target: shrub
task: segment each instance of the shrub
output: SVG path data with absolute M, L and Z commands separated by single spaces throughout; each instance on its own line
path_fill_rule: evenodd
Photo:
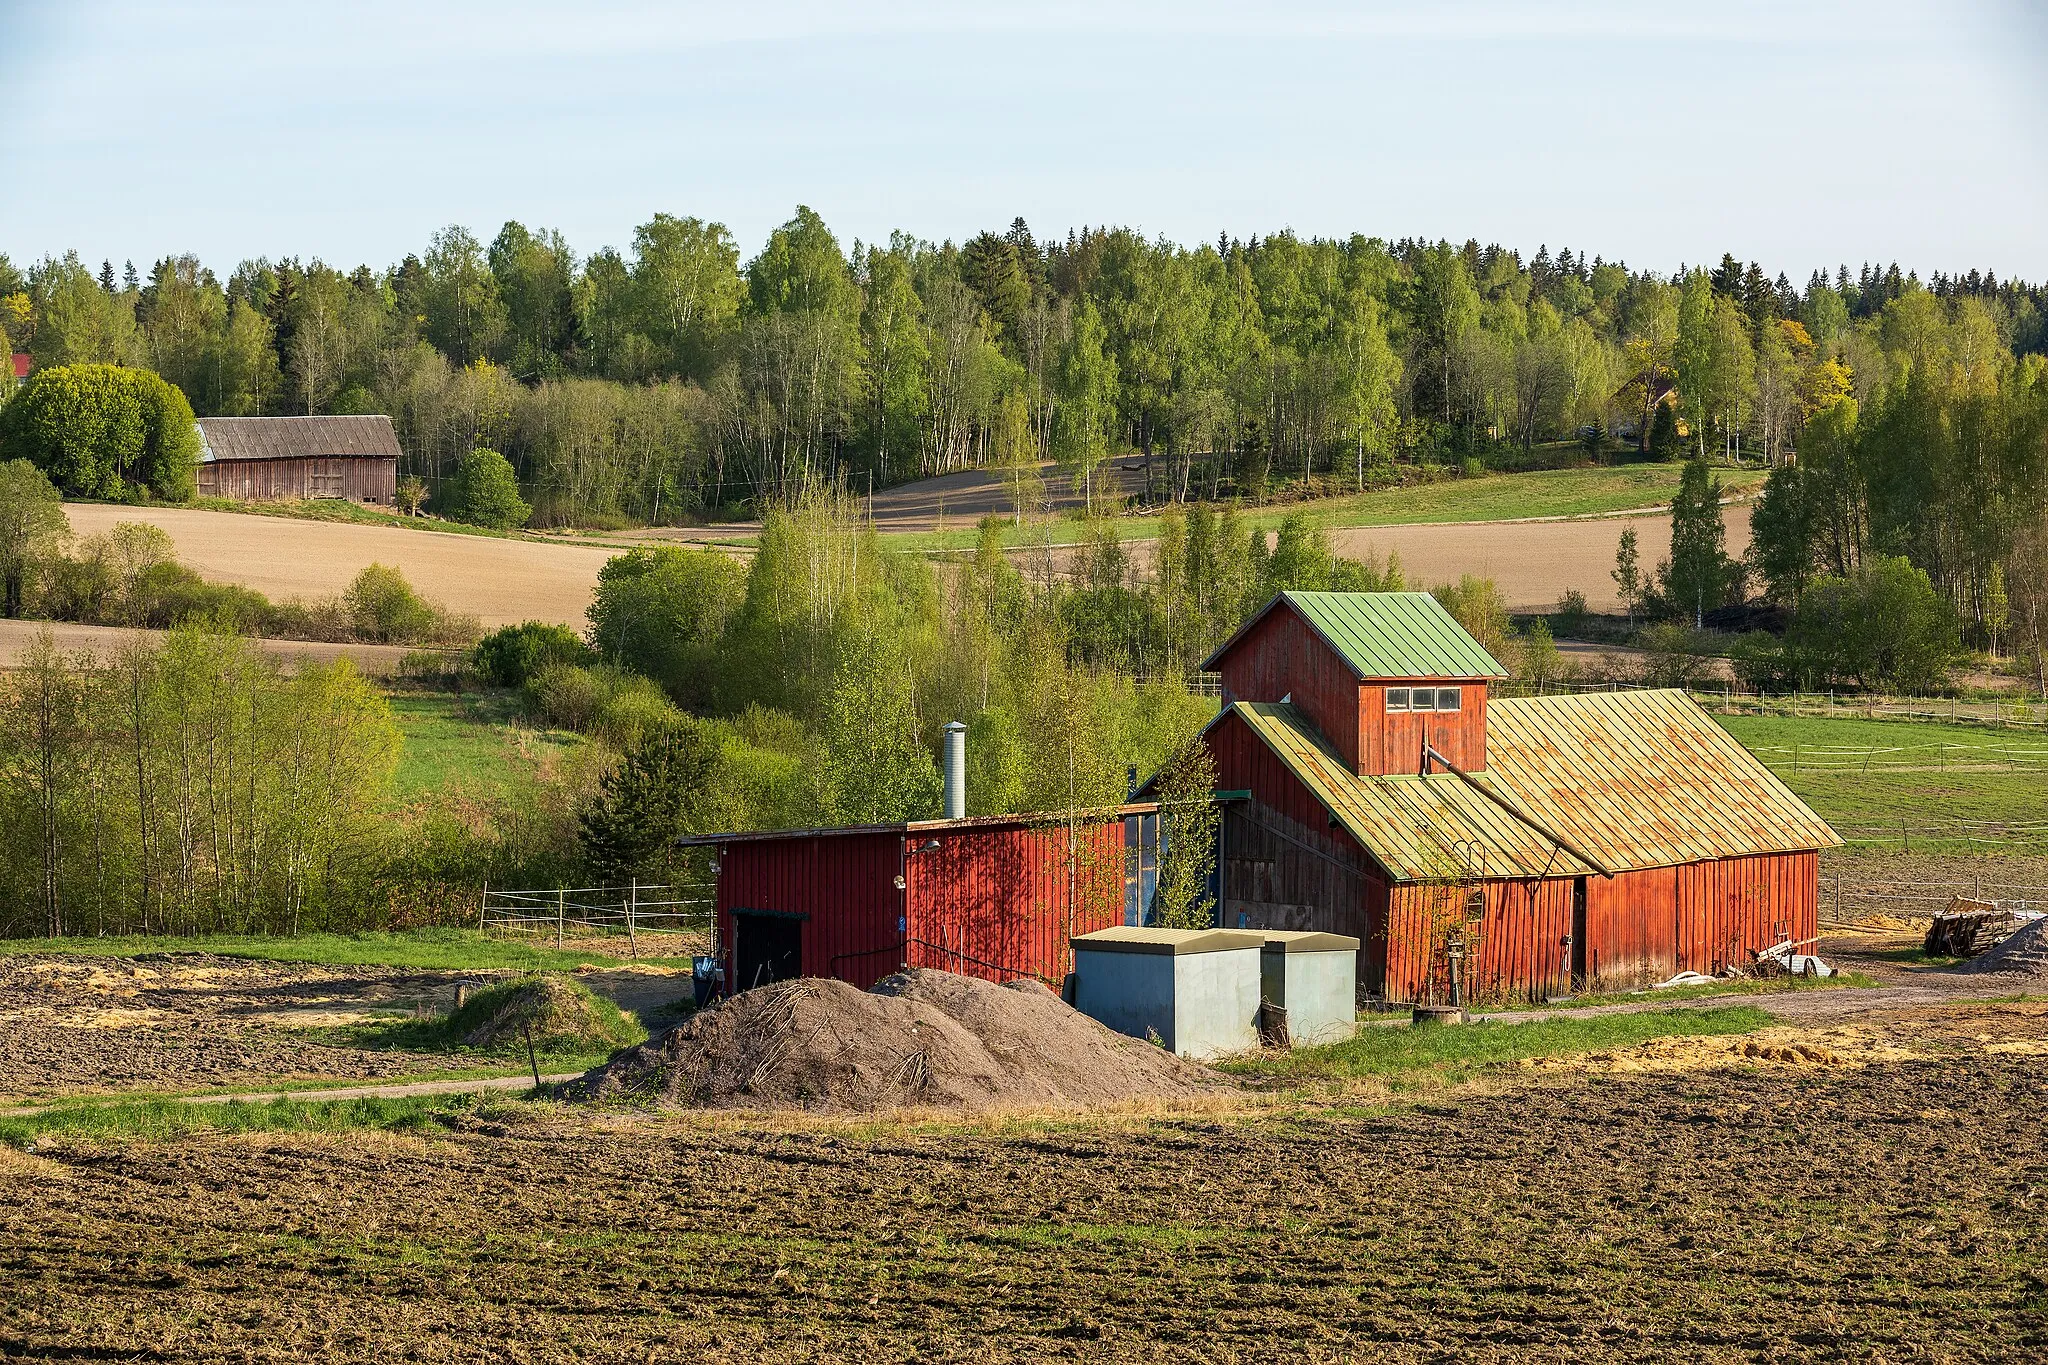
M 437 623 L 435 609 L 417 594 L 400 570 L 373 562 L 355 577 L 343 597 L 344 610 L 356 635 L 363 640 L 384 643 L 417 643 L 430 638 Z
M 454 486 L 454 514 L 457 519 L 496 529 L 508 529 L 524 525 L 531 514 L 531 506 L 520 497 L 515 471 L 504 456 L 495 450 L 479 448 L 464 456 L 460 464 Z
M 587 731 L 597 716 L 605 698 L 605 689 L 594 669 L 561 663 L 546 664 L 532 675 L 527 684 L 529 700 L 535 711 L 549 724 L 580 732 Z
M 522 687 L 542 668 L 555 663 L 582 666 L 595 662 L 595 653 L 569 628 L 553 623 L 530 621 L 500 628 L 481 639 L 470 653 L 471 668 L 488 684 L 503 687 Z
M 599 571 L 598 589 L 588 613 L 593 644 L 607 659 L 629 666 L 663 684 L 684 706 L 700 707 L 709 701 L 717 678 L 717 650 L 728 623 L 743 601 L 747 569 L 729 556 L 715 551 L 645 546 L 609 560 Z
M 1584 628 L 1590 615 L 1586 596 L 1578 589 L 1568 589 L 1560 598 L 1555 614 L 1557 631 L 1569 637 L 1574 636 Z
M 40 369 L 0 412 L 0 453 L 27 460 L 46 472 L 59 488 L 71 495 L 117 499 L 143 492 L 175 502 L 192 497 L 199 442 L 191 407 L 181 392 L 153 372 L 110 365 L 74 365 Z
M 1922 692 L 1937 689 L 1961 654 L 1957 617 L 1953 606 L 1937 592 L 1926 574 L 1903 557 L 1872 556 L 1847 577 L 1826 577 L 1816 580 L 1802 597 L 1786 635 L 1789 671 L 1811 681 L 1851 682 L 1862 687 L 1902 692 Z

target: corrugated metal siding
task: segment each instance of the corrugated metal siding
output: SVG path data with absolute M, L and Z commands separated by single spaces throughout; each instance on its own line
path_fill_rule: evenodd
M 1841 843 L 1831 828 L 1685 694 L 1675 690 L 1497 700 L 1490 710 L 1490 777 L 1509 795 L 1613 869 L 1655 867 L 1737 855 L 1817 849 Z
M 1477 793 L 1453 774 L 1441 771 L 1426 778 L 1409 775 L 1359 777 L 1325 744 L 1295 708 L 1268 704 L 1240 704 L 1209 733 L 1226 734 L 1235 719 L 1274 757 L 1291 781 L 1267 778 L 1267 789 L 1300 788 L 1336 816 L 1353 839 L 1395 881 L 1422 881 L 1462 872 L 1460 845 L 1476 846 L 1484 852 L 1486 874 L 1532 876 L 1590 870 L 1567 853 L 1555 849 L 1546 838 Z M 1252 785 L 1239 776 L 1248 766 L 1243 755 L 1218 750 L 1219 784 L 1227 789 Z
M 198 418 L 203 460 L 265 460 L 342 457 L 399 458 L 402 453 L 390 417 L 382 415 Z
M 907 963 L 1000 980 L 1032 975 L 1057 988 L 1071 967 L 1070 937 L 1123 923 L 1125 856 L 1121 820 L 1084 825 L 1069 857 L 1069 836 L 1065 826 L 986 828 L 936 834 L 937 849 L 920 848 L 914 834 L 906 869 L 908 920 Z
M 836 976 L 863 987 L 896 970 L 902 962 L 900 920 L 905 899 L 894 883 L 902 868 L 901 836 L 894 833 L 853 833 L 753 843 L 732 843 L 720 848 L 717 899 L 720 935 L 729 986 L 738 991 L 752 984 L 737 980 L 733 912 L 735 908 L 803 913 L 802 972 L 810 976 Z

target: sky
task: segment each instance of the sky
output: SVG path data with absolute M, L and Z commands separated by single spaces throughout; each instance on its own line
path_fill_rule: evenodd
M 259 254 L 388 267 L 453 222 L 488 240 L 507 218 L 563 231 L 577 251 L 629 246 L 633 227 L 659 211 L 725 222 L 750 256 L 800 202 L 820 212 L 846 245 L 903 231 L 928 240 L 962 239 L 1022 215 L 1042 238 L 1090 224 L 1124 225 L 1184 243 L 1280 231 L 1560 246 L 1665 272 L 1732 253 L 1793 277 L 1844 261 L 2048 278 L 2048 2 L 2041 0 L 1789 0 L 1719 3 L 1312 0 L 1043 0 L 1027 6 L 750 0 L 746 4 L 388 0 L 337 3 L 0 0 L 0 59 L 11 76 L 0 156 L 0 249 L 19 265 L 72 248 L 94 264 L 192 251 L 221 273 Z

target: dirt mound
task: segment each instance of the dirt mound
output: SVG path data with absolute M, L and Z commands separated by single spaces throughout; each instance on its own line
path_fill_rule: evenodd
M 575 1099 L 638 1098 L 674 1105 L 854 1112 L 911 1106 L 981 1109 L 1051 1103 L 1105 1103 L 1135 1098 L 1195 1095 L 1220 1084 L 1212 1073 L 1152 1045 L 1119 1035 L 1074 1010 L 1036 981 L 1003 984 L 916 968 L 883 980 L 871 993 L 832 979 L 803 979 L 747 991 L 591 1072 L 568 1091 Z
M 448 1019 L 448 1031 L 468 1047 L 487 1050 L 522 1049 L 530 1043 L 537 1051 L 592 1054 L 635 1043 L 643 1036 L 609 1001 L 601 999 L 575 980 L 556 974 L 540 974 L 490 989 L 475 997 Z
M 2022 977 L 2034 980 L 2048 980 L 2048 919 L 2037 919 L 2028 923 L 1982 953 L 1950 968 L 1953 972 L 1965 974 L 1992 973 Z

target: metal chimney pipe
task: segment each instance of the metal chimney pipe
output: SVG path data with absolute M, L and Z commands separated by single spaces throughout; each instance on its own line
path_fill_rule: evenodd
M 953 721 L 946 724 L 943 757 L 943 817 L 947 819 L 961 819 L 965 817 L 966 797 L 966 738 L 968 727 L 961 722 Z

